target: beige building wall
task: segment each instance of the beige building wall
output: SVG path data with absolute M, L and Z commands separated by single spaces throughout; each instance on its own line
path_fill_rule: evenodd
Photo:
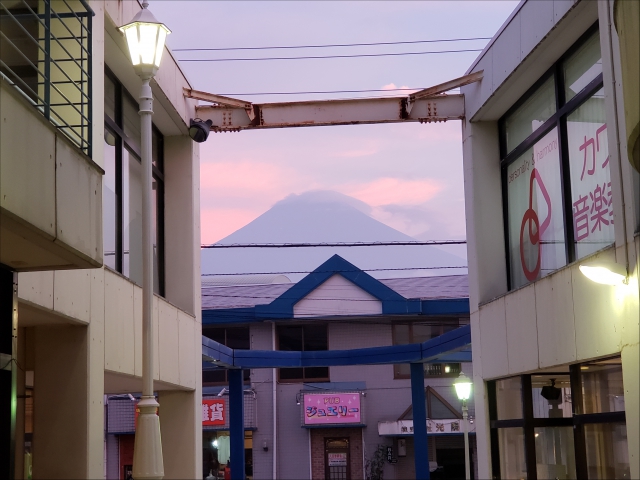
M 624 381 L 629 458 L 632 478 L 640 477 L 638 417 L 640 393 L 638 389 L 639 367 L 638 353 L 640 312 L 638 282 L 639 252 L 637 191 L 639 187 L 627 157 L 626 136 L 623 123 L 625 102 L 621 82 L 618 38 L 611 21 L 612 1 L 555 0 L 544 2 L 527 1 L 520 4 L 469 71 L 485 70 L 482 82 L 464 87 L 467 119 L 463 122 L 463 147 L 468 246 L 471 322 L 473 345 L 473 366 L 477 424 L 479 478 L 491 478 L 491 464 L 486 381 L 614 355 L 621 355 Z M 498 120 L 595 21 L 599 23 L 600 33 L 615 223 L 615 245 L 581 261 L 570 264 L 545 277 L 514 291 L 508 291 L 507 286 L 498 126 Z M 615 287 L 596 284 L 587 279 L 578 269 L 579 262 L 607 258 L 629 268 L 629 284 Z
M 123 38 L 116 27 L 129 21 L 141 7 L 136 0 L 89 1 L 93 11 L 93 158 L 80 156 L 53 127 L 2 83 L 2 116 L 15 125 L 30 125 L 40 134 L 40 142 L 28 142 L 8 128 L 2 128 L 2 192 L 8 194 L 0 212 L 31 232 L 45 258 L 33 270 L 53 269 L 19 273 L 19 323 L 24 369 L 20 377 L 24 388 L 33 388 L 33 478 L 104 478 L 104 394 L 138 392 L 142 390 L 142 289 L 128 278 L 106 267 L 64 271 L 57 268 L 99 267 L 102 263 L 102 188 L 104 129 L 104 69 L 107 64 L 130 93 L 137 97 L 141 84 L 130 63 Z M 154 123 L 164 135 L 165 239 L 165 297 L 154 297 L 154 388 L 159 392 L 160 416 L 166 478 L 197 478 L 201 472 L 201 316 L 200 291 L 199 148 L 188 136 L 188 122 L 195 114 L 195 102 L 183 97 L 183 87 L 191 87 L 170 52 L 165 50 L 162 66 L 152 84 L 154 96 Z M 27 148 L 29 163 L 5 162 Z M 17 250 L 22 239 L 6 236 L 3 229 L 2 240 Z M 15 478 L 22 478 L 22 457 Z M 24 412 L 24 398 L 18 405 Z

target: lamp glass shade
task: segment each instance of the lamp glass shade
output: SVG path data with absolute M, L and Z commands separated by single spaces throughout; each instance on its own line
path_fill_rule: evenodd
M 462 372 L 458 379 L 454 383 L 455 390 L 459 400 L 464 401 L 469 399 L 471 393 L 471 389 L 472 383 Z
M 131 59 L 133 66 L 148 66 L 158 68 L 160 64 L 167 34 L 171 31 L 164 25 L 160 23 L 151 23 L 134 21 L 119 28 L 125 35 Z
M 584 275 L 591 280 L 597 283 L 608 285 L 618 285 L 624 283 L 626 276 L 626 270 L 620 265 L 610 262 L 590 265 L 580 265 L 579 268 L 583 275 Z

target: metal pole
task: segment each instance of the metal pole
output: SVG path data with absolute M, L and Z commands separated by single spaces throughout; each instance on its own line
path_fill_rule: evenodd
M 230 450 L 230 468 L 231 480 L 245 480 L 245 456 L 244 423 L 244 410 L 243 371 L 240 369 L 228 369 L 229 386 Z
M 419 480 L 429 480 L 430 476 L 428 452 L 427 425 L 424 380 L 424 367 L 422 363 L 410 363 L 412 402 L 413 413 L 414 437 L 414 448 L 415 478 Z
M 468 413 L 467 400 L 462 400 L 463 425 L 464 438 L 465 458 L 465 476 L 466 480 L 470 480 L 470 453 L 469 449 L 468 426 Z
M 142 254 L 143 258 L 142 309 L 143 342 L 142 347 L 142 397 L 138 405 L 139 413 L 134 448 L 133 473 L 134 479 L 160 479 L 164 477 L 163 460 L 159 418 L 157 414 L 159 405 L 154 396 L 153 381 L 153 326 L 152 322 L 153 300 L 152 224 L 152 111 L 153 98 L 150 83 L 151 77 L 143 77 L 140 97 L 141 137 L 142 191 Z

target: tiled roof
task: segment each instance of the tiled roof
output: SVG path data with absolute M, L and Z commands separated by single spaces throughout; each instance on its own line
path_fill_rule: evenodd
M 216 309 L 247 308 L 270 303 L 285 292 L 295 284 L 242 285 L 222 286 L 202 286 L 202 309 Z M 406 298 L 433 299 L 462 298 L 468 298 L 468 275 L 457 275 L 455 276 L 444 276 L 397 278 L 381 280 L 379 281 Z

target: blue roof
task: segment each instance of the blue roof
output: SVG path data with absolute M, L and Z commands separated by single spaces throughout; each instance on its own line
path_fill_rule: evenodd
M 296 284 L 247 285 L 204 287 L 202 291 L 203 324 L 245 323 L 273 319 L 288 319 L 294 317 L 293 306 L 334 275 L 340 275 L 381 302 L 383 315 L 463 315 L 469 312 L 467 275 L 427 277 L 401 278 L 378 280 L 338 255 L 336 254 Z

